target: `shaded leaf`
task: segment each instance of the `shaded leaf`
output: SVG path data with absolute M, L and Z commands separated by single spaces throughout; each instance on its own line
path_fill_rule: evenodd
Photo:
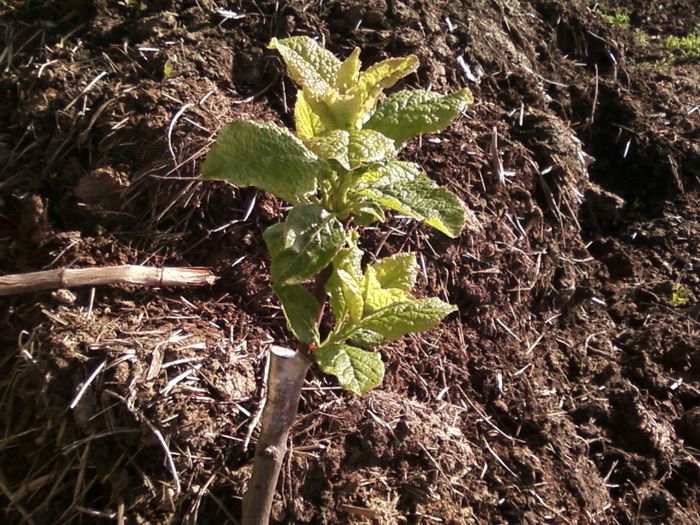
M 368 199 L 362 199 L 361 201 L 352 205 L 352 212 L 355 216 L 353 222 L 359 226 L 367 226 L 375 222 L 383 222 L 385 219 L 385 208 L 378 203 Z
M 319 343 L 319 332 L 316 322 L 320 308 L 319 304 L 312 294 L 304 288 L 298 285 L 284 285 L 274 287 L 275 292 L 282 305 L 285 317 L 290 328 L 298 340 L 304 343 Z
M 271 255 L 273 257 L 284 248 L 284 243 L 285 223 L 281 222 L 268 227 L 263 234 L 263 240 L 265 241 L 268 251 Z
M 332 215 L 318 205 L 302 205 L 296 207 L 291 211 L 284 224 L 283 247 L 273 257 L 271 267 L 271 278 L 276 285 L 300 283 L 314 276 L 329 264 L 343 244 L 345 240 L 342 224 Z

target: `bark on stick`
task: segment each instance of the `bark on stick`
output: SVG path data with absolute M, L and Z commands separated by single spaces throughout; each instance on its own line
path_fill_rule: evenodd
M 281 467 L 287 451 L 287 441 L 289 432 L 297 413 L 303 383 L 311 362 L 303 351 L 295 352 L 287 348 L 272 346 L 267 386 L 267 397 L 263 411 L 261 433 L 256 447 L 253 473 L 243 500 L 243 525 L 267 525 Z

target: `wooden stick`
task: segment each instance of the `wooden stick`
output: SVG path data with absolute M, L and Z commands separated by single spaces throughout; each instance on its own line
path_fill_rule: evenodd
M 53 289 L 114 284 L 124 284 L 140 286 L 162 287 L 175 286 L 198 286 L 211 285 L 218 279 L 210 269 L 198 267 L 184 267 L 160 268 L 131 265 L 108 267 L 72 269 L 68 268 L 19 274 L 0 276 L 0 296 L 27 293 Z

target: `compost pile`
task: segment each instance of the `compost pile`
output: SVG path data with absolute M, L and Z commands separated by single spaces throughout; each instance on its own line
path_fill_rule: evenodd
M 322 39 L 341 58 L 361 46 L 366 65 L 390 56 L 417 54 L 422 67 L 401 85 L 445 92 L 469 86 L 476 101 L 446 132 L 409 143 L 402 155 L 463 198 L 479 223 L 454 241 L 397 215 L 363 235 L 363 249 L 380 258 L 404 250 L 420 254 L 419 294 L 447 299 L 460 309 L 436 329 L 381 348 L 388 374 L 379 389 L 361 397 L 342 392 L 329 378 L 310 373 L 272 516 L 278 523 L 627 524 L 696 524 L 700 522 L 700 19 L 695 0 L 588 2 L 577 0 L 416 0 L 247 2 L 99 0 L 42 1 L 0 2 L 0 270 L 5 273 L 124 264 L 211 266 L 222 278 L 208 289 L 89 288 L 0 298 L 0 420 L 0 496 L 4 523 L 236 523 L 254 448 L 269 343 L 293 344 L 272 293 L 262 231 L 285 215 L 285 204 L 263 193 L 199 180 L 201 162 L 219 129 L 234 118 L 292 124 L 293 90 L 278 59 L 264 47 L 273 36 L 307 35 Z M 669 43 L 696 33 L 698 53 Z

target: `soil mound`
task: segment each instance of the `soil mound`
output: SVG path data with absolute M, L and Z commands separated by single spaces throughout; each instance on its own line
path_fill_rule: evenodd
M 318 36 L 339 56 L 360 45 L 365 63 L 414 52 L 422 66 L 404 85 L 443 91 L 469 86 L 477 102 L 442 135 L 411 142 L 402 154 L 461 196 L 482 226 L 453 241 L 396 216 L 367 234 L 363 248 L 381 257 L 402 250 L 418 251 L 423 270 L 418 287 L 456 303 L 460 312 L 437 329 L 384 347 L 387 376 L 379 390 L 361 398 L 346 395 L 321 374 L 309 376 L 273 516 L 278 523 L 631 524 L 700 524 L 700 327 L 698 302 L 700 278 L 700 63 L 668 45 L 668 36 L 685 37 L 700 26 L 700 16 L 692 0 L 589 2 L 578 0 L 365 1 L 361 0 L 232 2 L 223 9 L 210 0 L 0 2 L 0 64 L 0 270 L 10 273 L 70 266 L 148 264 L 212 266 L 222 278 L 211 289 L 146 291 L 121 287 L 0 299 L 4 352 L 0 367 L 0 495 L 6 523 L 236 523 L 256 435 L 268 343 L 291 343 L 270 288 L 262 230 L 283 216 L 284 204 L 262 193 L 198 180 L 201 161 L 219 128 L 235 117 L 290 125 L 294 90 L 265 44 L 274 36 Z

